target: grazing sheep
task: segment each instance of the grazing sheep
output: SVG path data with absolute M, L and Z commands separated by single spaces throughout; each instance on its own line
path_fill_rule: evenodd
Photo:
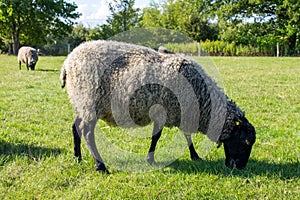
M 36 69 L 35 68 L 35 66 L 38 60 L 38 51 L 35 49 L 31 47 L 24 46 L 20 48 L 18 54 L 19 69 L 21 70 L 21 64 L 22 62 L 26 64 L 27 70 L 29 70 L 29 68 L 32 70 Z
M 95 160 L 97 170 L 108 172 L 97 149 L 94 138 L 94 129 L 98 119 L 102 119 L 109 124 L 124 127 L 144 126 L 154 121 L 151 145 L 146 159 L 150 164 L 154 162 L 154 153 L 156 145 L 161 135 L 163 127 L 178 127 L 184 132 L 189 148 L 191 159 L 195 160 L 200 159 L 194 148 L 190 133 L 201 132 L 207 135 L 212 141 L 217 142 L 220 146 L 223 142 L 226 158 L 225 163 L 228 167 L 241 169 L 246 166 L 253 145 L 255 141 L 255 130 L 245 117 L 243 112 L 233 103 L 195 61 L 182 55 L 170 54 L 161 54 L 149 48 L 125 43 L 110 41 L 90 41 L 82 44 L 73 50 L 64 63 L 61 72 L 62 87 L 67 87 L 67 92 L 77 116 L 72 126 L 74 141 L 74 152 L 79 161 L 81 160 L 80 140 L 82 133 Z
M 168 51 L 168 49 L 162 46 L 161 45 L 158 49 L 158 52 L 161 53 L 172 53 Z

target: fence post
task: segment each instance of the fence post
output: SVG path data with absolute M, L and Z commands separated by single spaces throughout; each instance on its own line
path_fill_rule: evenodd
M 198 57 L 202 56 L 201 55 L 201 46 L 199 41 L 197 44 L 198 53 Z
M 70 44 L 68 43 L 67 47 L 68 45 L 68 55 L 70 52 Z
M 277 57 L 281 56 L 280 55 L 279 43 L 277 41 L 277 46 L 276 44 L 277 50 Z

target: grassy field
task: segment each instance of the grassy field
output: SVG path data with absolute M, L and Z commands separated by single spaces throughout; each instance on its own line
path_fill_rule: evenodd
M 78 165 L 73 156 L 73 144 L 71 132 L 71 125 L 74 115 L 65 91 L 60 87 L 59 74 L 64 57 L 41 57 L 36 67 L 36 71 L 27 71 L 24 65 L 20 72 L 15 56 L 0 56 L 0 199 L 300 199 L 300 166 L 299 162 L 300 144 L 300 58 L 226 58 L 220 57 L 212 58 L 221 75 L 222 83 L 228 96 L 234 100 L 246 113 L 247 117 L 257 129 L 257 141 L 253 147 L 251 157 L 246 169 L 241 171 L 227 169 L 224 165 L 224 153 L 223 148 L 216 149 L 215 145 L 202 155 L 203 161 L 190 161 L 187 148 L 179 158 L 169 165 L 159 170 L 138 173 L 125 170 L 120 170 L 111 164 L 107 165 L 112 174 L 106 175 L 94 171 L 94 163 L 85 143 L 83 141 L 83 161 Z M 109 128 L 105 123 L 101 122 L 102 131 L 107 135 L 119 135 L 119 137 L 110 137 L 121 144 L 123 140 L 123 147 L 130 146 L 130 150 L 144 152 L 145 157 L 151 138 L 142 141 L 138 138 L 129 139 L 125 134 L 115 134 L 123 131 L 117 128 Z M 203 152 L 203 141 L 207 141 L 200 133 L 195 136 L 197 152 Z M 169 139 L 166 132 L 159 141 L 158 148 L 163 148 Z M 106 159 L 109 154 L 102 151 Z M 166 130 L 172 135 L 173 130 Z

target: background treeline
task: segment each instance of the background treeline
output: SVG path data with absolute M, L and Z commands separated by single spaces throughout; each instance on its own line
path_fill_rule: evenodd
M 201 51 L 213 55 L 236 56 L 275 56 L 278 44 L 281 56 L 291 56 L 300 55 L 300 1 L 296 0 L 153 0 L 147 8 L 141 10 L 135 7 L 135 0 L 111 0 L 107 3 L 110 13 L 104 24 L 91 27 L 73 23 L 80 15 L 76 10 L 78 5 L 60 1 L 49 1 L 46 5 L 43 1 L 21 0 L 0 0 L 0 53 L 11 53 L 16 54 L 18 47 L 24 45 L 30 45 L 41 49 L 44 54 L 51 55 L 67 55 L 69 46 L 71 50 L 84 41 L 113 38 L 117 39 L 120 34 L 128 31 L 139 30 L 141 33 L 133 33 L 134 37 L 126 36 L 129 41 L 155 48 L 164 45 L 172 51 L 193 54 L 198 54 L 198 43 L 200 43 Z M 173 30 L 182 33 L 183 35 L 177 35 L 172 32 L 160 34 L 163 29 Z M 154 34 L 154 28 L 159 28 Z

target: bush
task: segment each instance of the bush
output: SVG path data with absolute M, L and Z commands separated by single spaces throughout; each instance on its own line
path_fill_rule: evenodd
M 201 45 L 201 55 L 220 56 L 275 56 L 276 54 L 276 46 L 274 46 L 267 44 L 252 46 L 254 45 L 242 45 L 240 44 L 238 45 L 233 42 L 229 43 L 230 42 L 220 41 L 210 41 L 208 40 L 204 42 L 201 42 L 200 47 Z M 169 43 L 164 46 L 170 51 L 176 53 L 183 53 L 187 55 L 191 55 L 195 56 L 198 55 L 198 47 L 197 42 L 194 42 L 190 43 Z

